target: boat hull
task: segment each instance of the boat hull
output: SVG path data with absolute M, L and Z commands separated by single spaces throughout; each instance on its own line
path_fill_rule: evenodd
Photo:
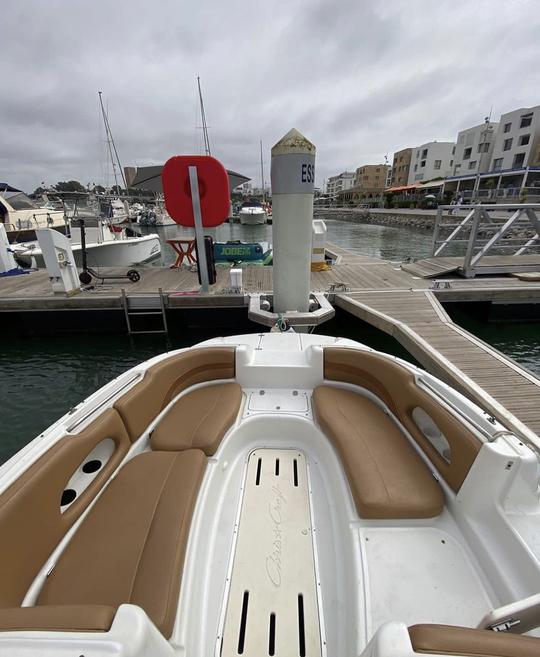
M 100 244 L 87 244 L 86 249 L 88 267 L 127 267 L 151 261 L 161 255 L 161 245 L 158 235 L 150 234 L 145 236 L 137 238 L 108 241 Z M 16 254 L 17 260 L 26 265 L 44 269 L 45 265 L 41 250 L 37 248 Z M 80 244 L 74 244 L 72 250 L 77 267 L 82 268 L 82 250 Z
M 240 210 L 239 215 L 240 223 L 244 225 L 261 225 L 267 223 L 267 215 L 265 211 L 261 209 L 244 208 Z

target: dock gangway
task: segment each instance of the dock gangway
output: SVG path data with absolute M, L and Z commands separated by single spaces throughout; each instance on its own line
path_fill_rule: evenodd
M 427 278 L 456 271 L 468 278 L 473 278 L 479 274 L 502 274 L 540 271 L 540 204 L 478 204 L 465 207 L 466 213 L 464 217 L 461 213 L 463 206 L 447 205 L 438 207 L 435 221 L 431 253 L 431 257 L 403 266 L 406 271 Z

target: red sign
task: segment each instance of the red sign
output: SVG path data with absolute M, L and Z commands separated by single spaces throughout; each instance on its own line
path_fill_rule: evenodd
M 194 227 L 189 170 L 189 166 L 195 166 L 197 170 L 202 219 L 203 227 L 209 227 L 218 226 L 226 220 L 229 214 L 230 199 L 229 192 L 229 181 L 227 171 L 217 159 L 209 156 L 174 156 L 165 163 L 162 172 L 162 183 L 166 208 L 168 213 L 176 223 L 188 227 Z

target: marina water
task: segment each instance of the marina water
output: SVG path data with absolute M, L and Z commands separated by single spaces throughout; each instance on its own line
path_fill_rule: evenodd
M 177 327 L 167 337 L 141 336 L 131 339 L 124 335 L 87 334 L 83 335 L 27 336 L 16 335 L 5 329 L 0 354 L 0 394 L 3 401 L 0 431 L 0 464 L 8 458 L 63 414 L 105 383 L 137 363 L 163 351 L 187 346 L 218 335 L 257 331 L 261 328 L 246 321 L 221 325 L 206 321 L 205 325 Z M 398 261 L 411 257 L 418 258 L 428 256 L 431 243 L 431 232 L 406 227 L 363 225 L 351 222 L 327 221 L 328 240 L 356 253 Z M 488 324 L 461 312 L 453 319 L 540 377 L 540 344 L 538 323 L 509 322 Z M 319 332 L 353 338 L 381 350 L 410 359 L 402 347 L 390 337 L 339 311 L 335 319 L 319 328 Z M 208 232 L 216 240 L 272 241 L 272 227 L 268 225 L 248 226 L 237 224 L 225 224 Z M 163 243 L 162 260 L 153 264 L 170 265 L 176 257 L 166 239 L 192 238 L 192 232 L 176 225 L 158 229 Z M 153 228 L 142 228 L 143 232 L 153 232 Z

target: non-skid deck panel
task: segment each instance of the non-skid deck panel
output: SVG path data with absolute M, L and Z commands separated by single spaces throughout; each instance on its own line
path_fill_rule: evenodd
M 222 657 L 262 657 L 269 654 L 278 657 L 317 657 L 321 655 L 321 638 L 317 590 L 318 586 L 314 555 L 306 461 L 302 453 L 295 450 L 281 450 L 259 449 L 251 454 L 248 462 L 225 617 L 221 653 Z
M 381 624 L 399 619 L 410 626 L 419 623 L 436 623 L 463 626 L 469 626 L 479 621 L 494 606 L 490 600 L 479 576 L 460 543 L 448 533 L 437 528 L 427 527 L 397 528 L 367 528 L 359 531 L 366 562 L 367 578 L 366 596 L 371 612 L 371 633 L 375 632 Z
M 361 319 L 392 335 L 428 370 L 454 386 L 519 434 L 523 434 L 519 426 L 514 424 L 510 416 L 501 413 L 501 407 L 536 435 L 540 435 L 540 380 L 509 358 L 453 323 L 431 291 L 411 290 L 375 293 L 361 292 L 336 295 L 336 304 Z M 488 395 L 497 403 L 492 405 Z

